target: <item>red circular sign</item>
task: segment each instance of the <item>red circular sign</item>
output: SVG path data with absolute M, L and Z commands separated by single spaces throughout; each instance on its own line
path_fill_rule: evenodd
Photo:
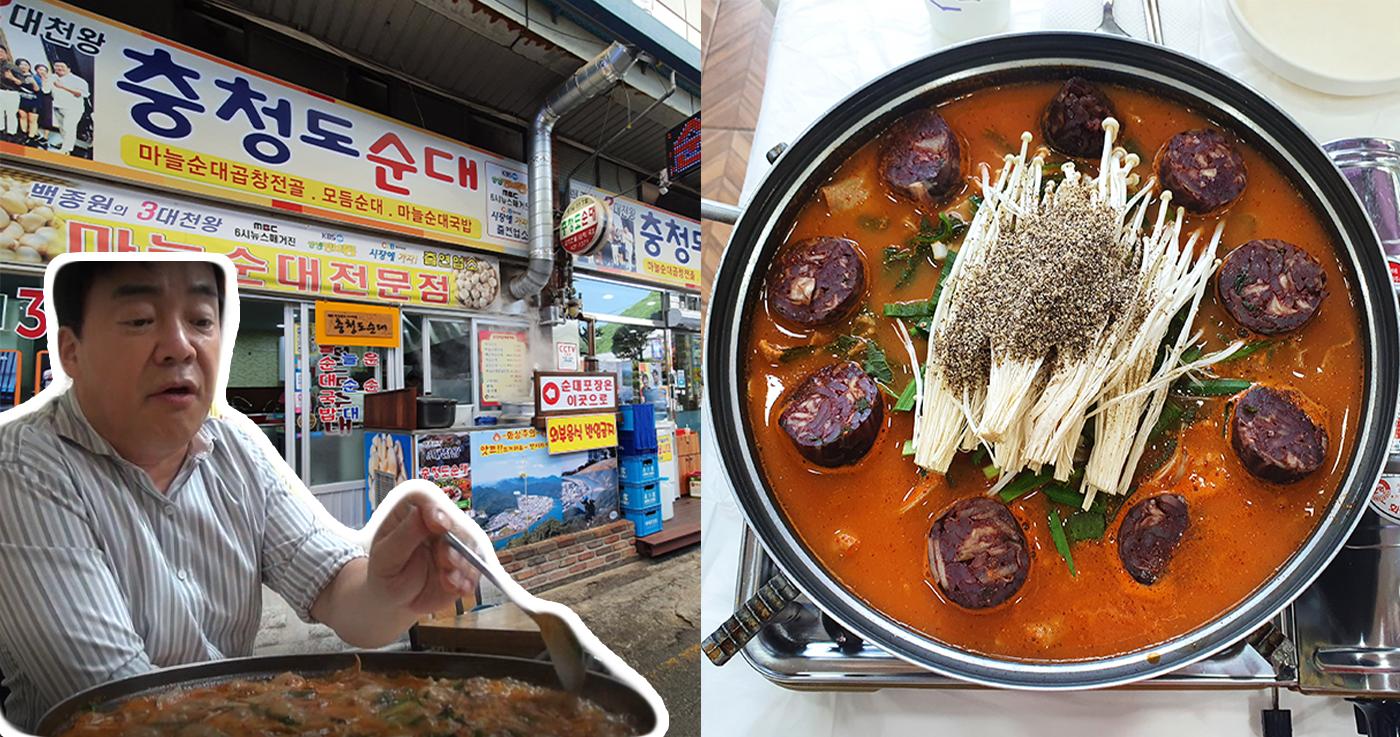
M 549 383 L 544 386 L 542 390 L 542 397 L 545 404 L 550 405 L 556 404 L 560 398 L 560 391 L 558 385 L 553 383 Z
M 574 200 L 563 214 L 560 225 L 560 245 L 568 252 L 577 256 L 589 255 L 601 245 L 607 222 L 607 207 L 595 197 L 584 195 Z

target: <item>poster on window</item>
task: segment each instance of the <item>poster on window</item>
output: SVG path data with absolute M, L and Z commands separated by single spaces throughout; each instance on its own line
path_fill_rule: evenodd
M 9 52 L 0 56 L 0 126 L 7 141 L 0 150 L 53 165 L 90 171 L 230 201 L 243 202 L 404 235 L 524 255 L 527 230 L 526 165 L 405 124 L 58 2 L 24 0 L 0 4 L 0 33 Z
M 700 281 L 701 226 L 699 222 L 637 201 L 616 195 L 581 182 L 571 180 L 569 186 L 569 200 L 585 195 L 597 197 L 610 207 L 612 215 L 608 232 L 599 251 L 592 256 L 576 258 L 576 263 L 585 268 L 629 275 L 655 283 L 698 290 Z

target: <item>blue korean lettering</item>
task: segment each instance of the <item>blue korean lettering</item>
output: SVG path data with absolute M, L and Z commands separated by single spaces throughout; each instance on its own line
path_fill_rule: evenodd
M 54 184 L 38 183 L 37 182 L 31 185 L 29 196 L 46 201 L 52 205 L 59 192 L 59 186 Z
M 358 355 L 351 353 L 342 354 L 341 361 L 343 367 L 354 367 L 358 365 Z
M 115 83 L 118 89 L 146 99 L 130 108 L 135 123 L 149 133 L 167 138 L 180 139 L 190 136 L 193 126 L 183 111 L 201 113 L 205 111 L 191 82 L 200 78 L 199 71 L 176 64 L 168 50 L 158 48 L 147 54 L 127 47 L 122 54 L 138 64 L 122 73 L 122 79 Z M 179 95 L 147 87 L 142 84 L 158 77 L 164 78 Z
M 288 138 L 291 134 L 291 111 L 290 102 L 284 98 L 279 98 L 274 105 L 259 107 L 255 104 L 269 101 L 267 95 L 252 88 L 248 80 L 243 77 L 235 77 L 231 80 L 215 80 L 216 86 L 229 92 L 229 96 L 215 112 L 216 117 L 228 122 L 241 112 L 258 132 L 247 134 L 243 140 L 243 148 L 252 157 L 269 164 L 284 164 L 291 158 L 290 147 L 281 138 Z M 277 136 L 262 132 L 268 129 L 262 118 L 264 113 L 276 123 Z
M 662 251 L 661 244 L 662 240 L 661 223 L 658 216 L 649 210 L 643 210 L 640 231 L 645 242 L 644 246 L 647 254 L 653 257 L 659 257 Z
M 689 263 L 690 259 L 688 238 L 683 223 L 671 218 L 667 223 L 666 241 L 675 246 L 675 257 L 677 262 L 683 264 Z
M 359 158 L 359 151 L 352 146 L 353 140 L 348 134 L 326 129 L 328 125 L 343 127 L 350 130 L 353 126 L 352 121 L 314 108 L 307 108 L 307 133 L 300 136 L 300 141 L 348 156 Z
M 355 380 L 351 378 L 345 378 L 341 384 L 341 392 L 348 394 L 354 393 L 359 391 L 360 387 L 359 383 Z

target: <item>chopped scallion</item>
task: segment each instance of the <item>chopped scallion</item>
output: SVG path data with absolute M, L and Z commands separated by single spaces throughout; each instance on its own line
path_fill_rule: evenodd
M 1041 490 L 1049 499 L 1055 502 L 1078 509 L 1083 506 L 1084 498 L 1082 494 L 1076 492 L 1061 484 L 1050 484 Z
M 1232 361 L 1241 360 L 1260 350 L 1268 347 L 1273 344 L 1273 340 L 1264 339 L 1249 342 L 1238 350 L 1225 358 L 1221 359 L 1221 363 Z
M 1066 563 L 1072 576 L 1077 577 L 1077 572 L 1061 520 L 1057 510 L 1051 508 L 1048 520 L 1052 539 L 1057 550 Z
M 914 407 L 916 402 L 916 392 L 917 384 L 912 378 L 899 396 L 894 407 L 894 411 L 901 412 L 911 411 Z
M 915 454 L 915 448 L 912 439 L 910 439 L 905 441 L 902 447 L 902 456 L 911 456 Z
M 993 465 L 989 465 L 982 468 L 985 477 L 990 478 L 996 478 L 1000 473 L 1000 469 Z
M 999 496 L 1002 501 L 1008 503 L 1036 489 L 1053 480 L 1053 471 L 1047 470 L 1037 474 L 1022 473 L 1017 476 L 1002 489 Z
M 1216 379 L 1190 380 L 1177 383 L 1177 391 L 1188 396 L 1209 397 L 1223 397 L 1232 396 L 1248 389 L 1252 386 L 1252 382 L 1243 379 L 1223 378 Z
M 918 301 L 885 303 L 883 307 L 883 314 L 887 317 L 911 318 L 932 316 L 936 302 L 919 300 Z

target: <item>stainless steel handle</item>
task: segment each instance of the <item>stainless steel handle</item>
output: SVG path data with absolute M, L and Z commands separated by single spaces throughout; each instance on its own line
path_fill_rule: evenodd
M 800 593 L 782 573 L 776 573 L 753 594 L 735 613 L 702 643 L 702 650 L 715 666 L 722 666 L 741 650 L 762 628 L 790 605 Z
M 701 204 L 701 219 L 730 224 L 736 223 L 742 213 L 742 209 L 736 206 L 702 197 Z
M 1328 647 L 1318 648 L 1314 653 L 1314 660 L 1319 670 L 1330 673 L 1374 673 L 1379 674 L 1400 673 L 1400 649 L 1377 647 L 1348 647 Z

